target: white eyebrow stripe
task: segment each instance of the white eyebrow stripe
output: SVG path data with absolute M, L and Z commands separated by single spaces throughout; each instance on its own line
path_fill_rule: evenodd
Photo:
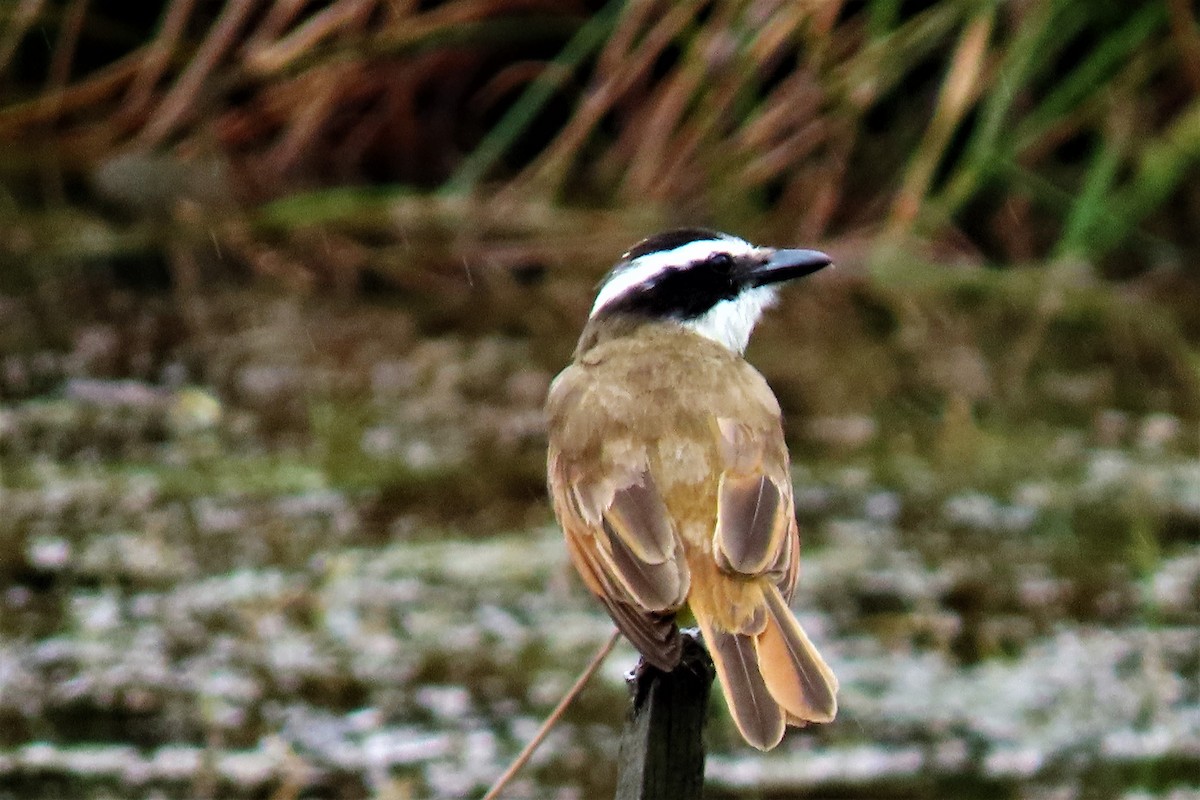
M 646 283 L 657 274 L 671 267 L 681 268 L 693 263 L 703 261 L 717 253 L 725 252 L 735 257 L 745 256 L 755 251 L 755 246 L 736 237 L 727 236 L 716 239 L 693 241 L 669 250 L 652 252 L 638 257 L 621 270 L 610 277 L 600 290 L 590 313 L 593 317 L 608 304 L 624 295 L 635 287 Z

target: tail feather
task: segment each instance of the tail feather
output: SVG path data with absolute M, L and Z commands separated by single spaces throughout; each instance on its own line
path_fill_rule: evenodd
M 837 710 L 836 694 L 838 686 L 837 679 L 809 639 L 775 587 L 771 586 L 764 594 L 767 605 L 767 624 L 762 633 L 755 637 L 756 660 L 763 681 L 771 696 L 785 711 L 789 723 L 808 722 L 829 722 L 835 717 Z
M 754 636 L 715 630 L 707 619 L 697 616 L 733 718 L 744 739 L 759 750 L 769 750 L 777 745 L 782 738 L 785 727 L 784 711 L 772 696 L 761 672 Z

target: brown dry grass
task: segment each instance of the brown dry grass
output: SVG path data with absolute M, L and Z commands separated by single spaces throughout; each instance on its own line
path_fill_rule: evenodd
M 374 279 L 403 290 L 456 285 L 465 264 L 487 274 L 583 264 L 589 281 L 603 262 L 647 230 L 679 222 L 713 224 L 766 241 L 823 243 L 845 264 L 870 264 L 878 276 L 903 267 L 900 251 L 938 262 L 1078 264 L 1109 277 L 1194 275 L 1200 146 L 1200 30 L 1187 3 L 1095 4 L 1048 0 L 1001 4 L 948 0 L 933 3 L 652 0 L 450 0 L 431 4 L 394 0 L 230 0 L 220 6 L 164 0 L 153 24 L 139 11 L 102 9 L 83 0 L 22 0 L 0 18 L 0 63 L 6 91 L 0 104 L 0 138 L 11 155 L 1 170 L 11 188 L 8 218 L 14 229 L 0 253 L 9 264 L 165 254 L 178 283 L 191 286 L 208 274 L 244 270 L 299 288 L 323 286 L 351 293 Z M 97 197 L 123 213 L 96 213 Z

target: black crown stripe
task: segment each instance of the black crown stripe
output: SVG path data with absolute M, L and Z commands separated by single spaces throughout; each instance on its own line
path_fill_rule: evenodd
M 720 232 L 698 227 L 689 227 L 664 232 L 648 237 L 637 244 L 625 254 L 624 260 L 632 260 L 651 253 L 667 251 L 695 241 L 715 241 L 724 238 Z

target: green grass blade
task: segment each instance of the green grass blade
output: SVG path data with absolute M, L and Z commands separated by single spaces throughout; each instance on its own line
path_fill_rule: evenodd
M 602 10 L 588 19 L 568 42 L 550 67 L 528 86 L 521 96 L 440 190 L 445 194 L 465 194 L 473 190 L 521 134 L 526 131 L 557 90 L 562 72 L 574 69 L 588 56 L 598 50 L 611 32 L 620 11 L 624 4 L 623 0 L 611 0 Z
M 1116 174 L 1121 162 L 1121 154 L 1117 148 L 1105 141 L 1100 147 L 1090 166 L 1081 191 L 1073 204 L 1057 248 L 1059 257 L 1075 257 L 1091 255 L 1096 237 L 1102 226 L 1117 222 L 1114 218 L 1119 212 L 1109 203 Z
M 1049 128 L 1056 124 L 1062 117 L 1108 86 L 1112 76 L 1151 37 L 1167 23 L 1165 11 L 1159 4 L 1148 4 L 1132 17 L 1124 27 L 1102 38 L 1088 57 L 1073 70 L 1061 78 L 1041 103 L 1018 126 L 1016 151 L 1020 150 L 1032 143 Z

